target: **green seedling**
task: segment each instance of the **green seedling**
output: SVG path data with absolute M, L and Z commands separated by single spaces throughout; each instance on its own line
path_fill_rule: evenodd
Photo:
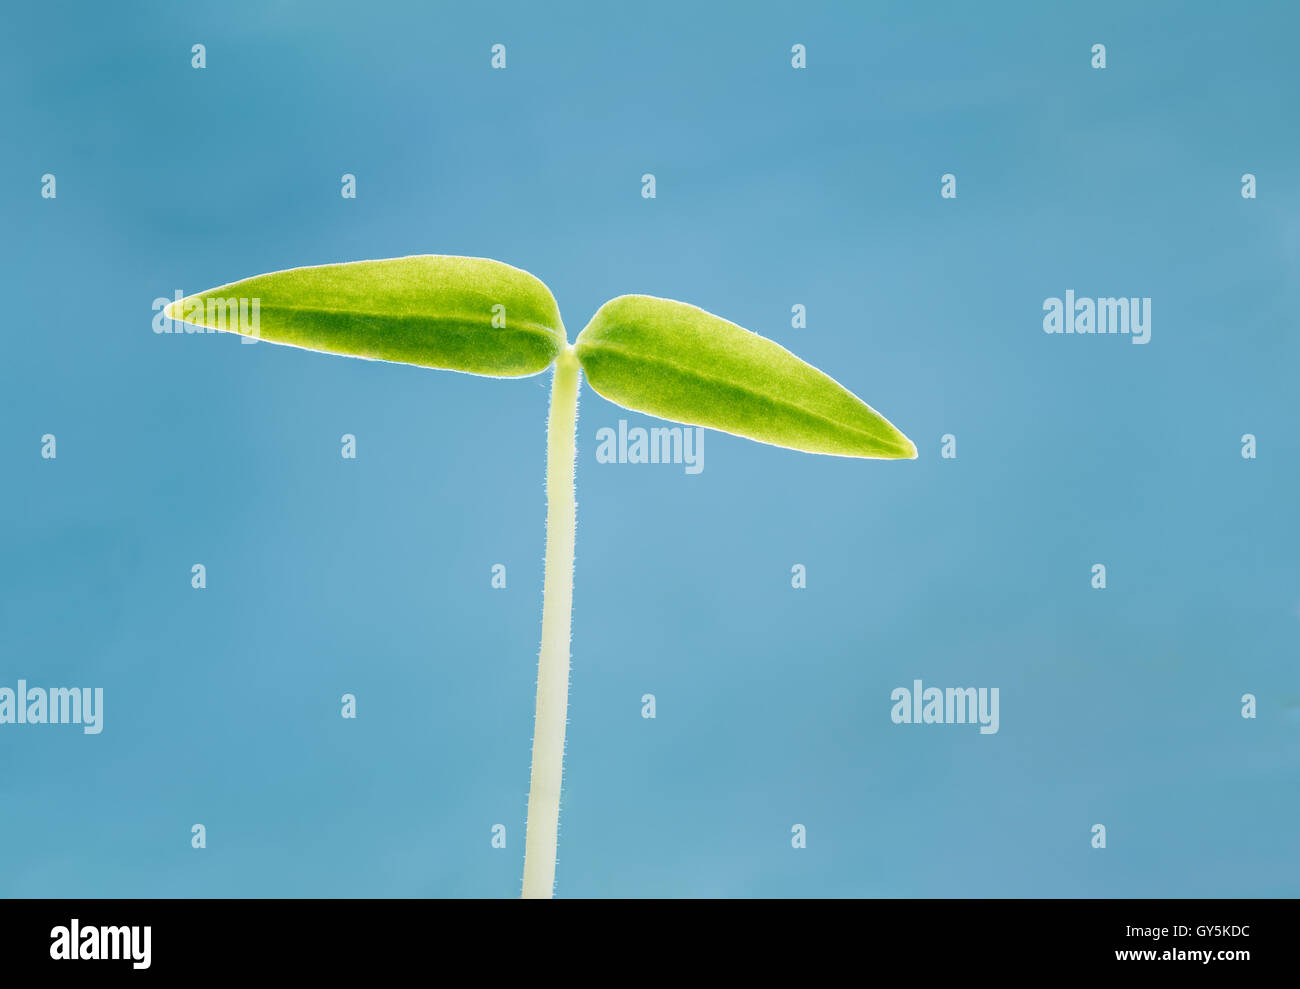
M 874 459 L 914 459 L 917 449 L 898 429 L 840 384 L 774 342 L 694 306 L 650 296 L 621 296 L 602 305 L 571 346 L 551 291 L 530 273 L 490 259 L 427 255 L 299 268 L 256 276 L 173 302 L 166 311 L 172 319 L 316 351 L 500 377 L 532 376 L 554 366 L 548 423 L 546 544 L 543 611 L 522 896 L 550 897 L 553 893 L 568 695 L 576 510 L 574 480 L 577 403 L 581 374 L 599 395 L 627 409 L 805 452 Z

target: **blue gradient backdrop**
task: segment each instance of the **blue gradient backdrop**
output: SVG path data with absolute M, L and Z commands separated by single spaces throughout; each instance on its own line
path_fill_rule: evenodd
M 6 4 L 0 41 L 5 352 L 0 368 L 0 685 L 103 686 L 105 728 L 0 725 L 0 893 L 12 896 L 511 896 L 519 893 L 541 601 L 545 413 L 549 375 L 503 382 L 151 330 L 153 300 L 284 267 L 423 252 L 491 256 L 533 271 L 555 291 L 573 337 L 603 300 L 632 291 L 688 300 L 778 340 L 857 391 L 918 442 L 917 462 L 865 462 L 801 455 L 710 432 L 703 470 L 595 463 L 595 431 L 629 415 L 584 389 L 580 411 L 574 659 L 557 893 L 562 896 L 1268 896 L 1300 894 L 1299 431 L 1295 305 L 1300 244 L 1300 81 L 1294 4 L 1189 4 L 733 4 L 567 5 L 250 3 Z M 1152 297 L 1152 342 L 1044 335 L 1042 302 L 1065 293 Z M 931 686 L 999 686 L 1002 730 L 892 724 L 889 691 L 919 678 Z M 488 68 L 495 42 L 508 45 L 508 70 Z M 340 459 L 341 434 L 358 436 L 358 460 Z M 491 564 L 508 566 L 508 589 L 489 588 Z M 790 68 L 791 44 L 807 45 L 809 68 Z M 1242 173 L 1258 176 L 1258 200 L 1241 198 Z M 190 589 L 194 562 L 208 566 L 208 589 Z M 939 197 L 944 172 L 958 176 L 958 199 Z M 358 719 L 339 717 L 344 692 L 358 696 Z M 42 434 L 57 435 L 57 460 L 40 459 Z M 942 434 L 957 435 L 958 459 L 939 457 Z M 790 589 L 792 564 L 808 567 L 808 589 Z M 1105 591 L 1089 587 L 1094 562 L 1109 567 Z M 358 198 L 340 198 L 341 174 L 357 175 Z M 207 45 L 207 69 L 190 68 L 191 44 Z M 1258 719 L 1240 717 L 1244 692 L 1258 696 Z M 790 328 L 792 304 L 807 305 L 807 329 Z M 657 175 L 657 200 L 639 195 L 644 172 Z M 1258 460 L 1239 455 L 1246 432 L 1258 436 Z M 45 172 L 57 175 L 57 200 L 39 196 Z M 206 825 L 208 848 L 190 848 L 192 824 Z M 1107 69 L 1088 65 L 1096 42 L 1107 44 Z M 1094 823 L 1107 825 L 1108 848 L 1089 846 Z M 658 718 L 639 716 L 645 692 L 657 695 Z M 807 849 L 791 849 L 793 824 L 807 826 Z

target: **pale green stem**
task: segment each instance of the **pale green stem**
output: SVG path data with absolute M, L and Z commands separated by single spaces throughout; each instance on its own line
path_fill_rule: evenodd
M 522 896 L 526 898 L 549 898 L 553 895 L 569 684 L 573 572 L 576 520 L 574 477 L 577 404 L 581 369 L 572 348 L 567 344 L 555 363 L 548 423 L 546 547 L 542 633 L 539 662 Z

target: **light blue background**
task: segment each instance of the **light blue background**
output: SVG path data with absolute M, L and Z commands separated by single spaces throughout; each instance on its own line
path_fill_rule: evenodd
M 708 433 L 704 470 L 595 463 L 595 431 L 629 415 L 584 389 L 580 417 L 574 658 L 557 892 L 560 896 L 1296 896 L 1300 765 L 1297 272 L 1300 259 L 1300 81 L 1294 4 L 708 4 L 592 5 L 253 3 L 6 4 L 0 52 L 6 354 L 0 366 L 0 685 L 103 686 L 106 729 L 0 725 L 0 893 L 13 896 L 516 896 L 520 885 L 541 598 L 546 375 L 510 382 L 330 357 L 219 336 L 155 336 L 151 300 L 289 266 L 419 253 L 492 256 L 535 272 L 558 297 L 572 338 L 605 299 L 631 291 L 685 299 L 775 338 L 864 396 L 917 442 L 921 458 L 904 464 L 813 457 Z M 1045 336 L 1041 303 L 1065 293 L 1152 297 L 1153 341 Z M 1002 730 L 891 724 L 889 692 L 918 678 L 931 686 L 999 686 Z M 490 566 L 508 565 L 508 590 L 489 589 Z M 508 70 L 488 68 L 494 42 L 508 45 Z M 39 458 L 41 434 L 57 434 L 58 460 Z M 342 433 L 358 436 L 358 460 L 339 458 Z M 340 719 L 342 693 L 357 694 L 358 720 Z M 958 460 L 938 457 L 942 434 L 958 436 Z M 190 589 L 192 563 L 208 566 L 208 590 Z M 939 198 L 942 173 L 957 174 L 958 199 Z M 1242 173 L 1258 175 L 1258 200 L 1240 197 Z M 1108 565 L 1108 589 L 1090 588 L 1092 563 Z M 808 566 L 807 590 L 790 589 L 791 564 Z M 809 68 L 790 69 L 793 43 L 807 44 Z M 342 173 L 357 175 L 358 199 L 339 197 Z M 1258 719 L 1240 717 L 1242 693 L 1258 695 Z M 1089 68 L 1094 42 L 1107 44 L 1108 68 Z M 44 172 L 57 174 L 57 200 L 39 197 Z M 1106 824 L 1110 847 L 1090 848 L 1092 824 Z M 640 197 L 642 173 L 657 175 L 658 199 Z M 1245 432 L 1258 436 L 1258 460 L 1239 456 Z M 792 304 L 808 306 L 808 328 L 790 328 Z M 644 692 L 657 695 L 658 719 L 640 718 Z M 207 45 L 207 69 L 189 67 L 193 43 Z M 190 849 L 193 823 L 207 826 L 208 848 Z M 508 848 L 489 846 L 494 823 L 508 826 Z M 791 849 L 792 824 L 807 826 L 808 848 Z

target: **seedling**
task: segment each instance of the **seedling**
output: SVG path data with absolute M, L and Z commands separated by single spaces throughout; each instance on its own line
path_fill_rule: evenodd
M 299 268 L 252 277 L 171 303 L 168 318 L 316 351 L 508 378 L 534 375 L 554 366 L 547 434 L 547 505 L 543 611 L 522 896 L 549 898 L 553 892 L 568 692 L 576 510 L 574 482 L 577 399 L 583 372 L 598 395 L 631 410 L 806 452 L 875 459 L 915 458 L 916 446 L 893 425 L 841 385 L 774 342 L 694 306 L 650 296 L 623 295 L 602 305 L 571 346 L 551 291 L 530 273 L 490 259 L 428 255 Z

